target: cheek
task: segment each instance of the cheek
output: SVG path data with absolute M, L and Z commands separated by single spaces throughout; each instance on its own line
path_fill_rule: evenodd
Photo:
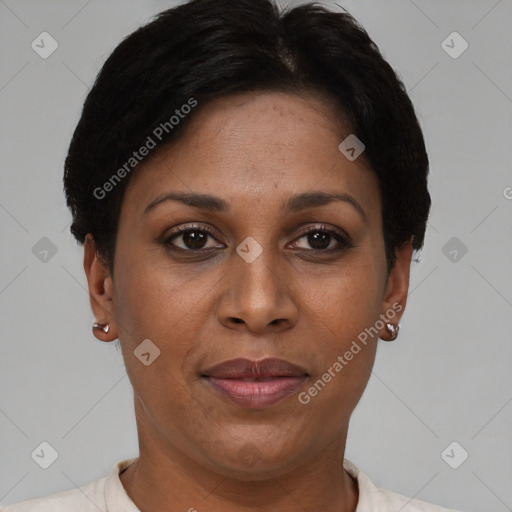
M 342 416 L 355 407 L 368 381 L 374 361 L 378 337 L 372 328 L 379 319 L 383 281 L 379 266 L 368 261 L 332 275 L 328 285 L 306 280 L 302 282 L 303 296 L 309 298 L 304 307 L 307 322 L 313 329 L 316 350 L 320 363 L 311 379 L 314 389 L 309 388 L 311 398 L 315 400 L 315 407 L 328 411 L 336 403 L 336 409 Z M 336 416 L 331 409 L 330 416 Z
M 185 384 L 181 367 L 191 343 L 195 339 L 197 324 L 194 320 L 204 292 L 192 285 L 177 272 L 171 272 L 157 264 L 139 264 L 135 261 L 128 260 L 119 265 L 116 274 L 115 299 L 115 311 L 124 360 L 135 390 L 148 401 L 157 403 L 159 399 L 168 402 L 180 396 L 180 391 Z M 136 356 L 147 352 L 151 355 L 145 358 L 151 361 L 149 365 Z M 140 344 L 148 338 L 152 342 L 145 345 Z M 173 394 L 168 393 L 170 388 L 174 389 Z M 142 347 L 148 347 L 142 353 Z
M 189 384 L 182 370 L 182 366 L 192 343 L 197 339 L 197 331 L 200 326 L 200 316 L 204 317 L 204 290 L 211 288 L 205 282 L 192 284 L 189 278 L 157 263 L 149 265 L 147 256 L 144 266 L 129 259 L 119 264 L 116 270 L 115 303 L 115 310 L 124 361 L 135 393 L 143 402 L 146 415 L 153 416 L 153 421 L 165 425 L 184 424 L 188 430 L 194 430 L 185 419 L 197 414 L 196 405 L 190 398 L 190 392 L 186 390 Z M 151 363 L 147 365 L 135 353 L 141 354 L 140 348 L 143 340 L 151 340 L 152 345 L 145 342 Z M 180 416 L 175 414 L 178 407 L 181 412 Z
M 186 273 L 179 271 L 160 261 L 155 261 L 146 254 L 143 259 L 128 259 L 119 264 L 115 289 L 116 301 L 116 318 L 121 323 L 120 330 L 128 343 L 132 344 L 142 337 L 156 340 L 165 345 L 172 343 L 177 349 L 182 342 L 186 346 L 188 337 L 187 328 L 190 324 L 190 318 L 202 304 L 206 292 L 213 285 L 209 284 L 211 276 L 205 273 L 203 281 L 199 283 Z
M 304 302 L 303 308 L 306 313 L 311 315 L 310 321 L 313 325 L 316 321 L 320 329 L 324 327 L 337 337 L 342 349 L 343 343 L 356 336 L 367 327 L 375 322 L 380 312 L 384 283 L 383 275 L 379 266 L 372 259 L 354 258 L 346 266 L 330 269 L 328 276 L 306 276 L 300 280 L 300 290 L 298 294 Z

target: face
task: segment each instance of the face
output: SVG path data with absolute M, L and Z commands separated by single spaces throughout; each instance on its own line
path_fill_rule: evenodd
M 257 478 L 267 471 L 280 472 L 343 450 L 349 419 L 368 381 L 374 359 L 378 335 L 384 333 L 382 314 L 396 324 L 405 305 L 410 261 L 410 243 L 398 252 L 397 265 L 387 274 L 378 183 L 374 173 L 364 166 L 362 157 L 350 162 L 337 148 L 350 131 L 341 129 L 321 99 L 270 92 L 236 95 L 199 106 L 181 139 L 138 168 L 127 187 L 120 216 L 113 277 L 99 263 L 90 244 L 86 245 L 85 265 L 97 320 L 111 321 L 110 340 L 118 336 L 134 393 L 141 448 L 148 442 L 169 456 L 227 474 L 233 470 L 247 478 Z

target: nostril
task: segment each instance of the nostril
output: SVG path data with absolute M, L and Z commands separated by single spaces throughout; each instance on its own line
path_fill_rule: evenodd
M 232 317 L 233 322 L 236 323 L 243 323 L 243 320 L 239 318 L 234 317 L 233 319 Z

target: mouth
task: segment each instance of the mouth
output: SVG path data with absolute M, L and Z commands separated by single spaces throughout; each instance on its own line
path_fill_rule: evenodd
M 253 361 L 243 358 L 226 361 L 201 372 L 201 376 L 214 390 L 238 405 L 247 408 L 262 408 L 270 406 L 291 395 L 298 389 L 309 375 L 303 368 L 281 359 L 270 358 L 259 361 Z

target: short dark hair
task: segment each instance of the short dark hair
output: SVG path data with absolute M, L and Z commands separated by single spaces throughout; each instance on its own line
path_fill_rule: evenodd
M 388 269 L 396 263 L 395 250 L 412 237 L 414 250 L 422 248 L 430 204 L 430 196 L 427 188 L 428 158 L 421 129 L 404 85 L 367 33 L 349 13 L 330 11 L 314 2 L 281 11 L 272 0 L 193 0 L 163 12 L 124 39 L 107 59 L 86 99 L 65 160 L 64 189 L 73 220 L 70 230 L 79 243 L 84 243 L 87 232 L 93 235 L 99 253 L 112 270 L 119 217 L 124 191 L 136 165 L 133 153 L 155 136 L 155 129 L 160 126 L 158 141 L 160 147 L 177 139 L 194 112 L 180 118 L 176 126 L 172 121 L 185 105 L 204 104 L 211 100 L 236 93 L 252 91 L 316 92 L 332 101 L 333 110 L 349 123 L 349 128 L 365 145 L 364 158 L 378 178 L 382 203 L 383 231 Z

